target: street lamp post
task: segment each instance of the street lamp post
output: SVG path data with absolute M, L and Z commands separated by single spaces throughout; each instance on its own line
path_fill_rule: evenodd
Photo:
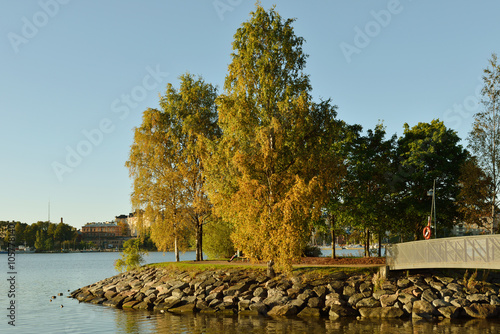
M 433 185 L 433 189 L 428 191 L 427 194 L 428 196 L 432 196 L 431 209 L 431 211 L 430 216 L 432 220 L 433 213 L 434 215 L 434 231 L 435 237 L 433 238 L 437 238 L 437 227 L 436 222 L 437 222 L 436 218 L 436 214 L 435 195 L 435 186 L 436 180 L 434 179 Z

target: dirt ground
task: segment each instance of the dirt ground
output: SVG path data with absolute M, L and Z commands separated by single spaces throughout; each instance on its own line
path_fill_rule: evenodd
M 345 257 L 338 257 L 335 259 L 328 257 L 303 257 L 299 263 L 294 264 L 294 266 L 354 266 L 358 267 L 365 266 L 367 267 L 372 266 L 380 266 L 385 264 L 385 258 L 373 257 L 366 258 L 362 257 L 357 258 Z M 226 264 L 245 265 L 266 266 L 266 263 L 256 263 L 248 262 L 243 259 L 239 259 L 237 258 L 231 262 L 225 261 L 202 261 L 206 264 Z
M 300 265 L 329 265 L 333 266 L 340 265 L 344 266 L 347 265 L 364 265 L 368 266 L 375 265 L 385 265 L 385 257 L 378 258 L 380 257 L 361 257 L 357 258 L 345 257 L 338 257 L 334 259 L 330 257 L 303 257 L 301 260 Z

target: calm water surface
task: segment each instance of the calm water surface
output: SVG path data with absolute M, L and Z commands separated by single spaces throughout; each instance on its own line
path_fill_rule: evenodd
M 12 299 L 8 297 L 7 255 L 0 253 L 0 266 L 2 270 L 0 288 L 0 333 L 385 333 L 482 333 L 500 333 L 500 321 L 483 321 L 476 320 L 462 321 L 420 322 L 404 321 L 377 322 L 351 319 L 347 321 L 331 321 L 327 319 L 318 319 L 303 320 L 298 318 L 277 320 L 265 317 L 229 317 L 202 315 L 185 315 L 157 314 L 141 311 L 124 311 L 98 305 L 80 303 L 76 300 L 67 298 L 68 292 L 116 274 L 112 263 L 119 257 L 119 253 L 73 253 L 69 254 L 16 254 L 16 314 L 15 327 L 9 326 L 7 317 L 9 304 Z M 174 261 L 173 253 L 150 253 L 147 257 L 147 263 Z M 189 252 L 181 255 L 181 260 L 191 260 L 195 258 L 194 253 Z M 58 297 L 50 303 L 50 297 L 64 292 L 64 297 Z

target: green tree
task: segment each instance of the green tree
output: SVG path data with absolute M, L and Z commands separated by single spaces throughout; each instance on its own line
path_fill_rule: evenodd
M 460 214 L 460 220 L 470 229 L 471 225 L 475 224 L 478 226 L 486 226 L 484 218 L 489 216 L 491 212 L 491 201 L 493 189 L 493 184 L 490 177 L 486 175 L 482 169 L 478 166 L 477 161 L 474 157 L 470 157 L 462 166 L 460 172 L 459 185 L 460 183 L 460 191 L 457 198 L 458 210 Z
M 47 246 L 46 241 L 47 240 L 46 233 L 44 230 L 38 230 L 36 233 L 35 248 L 39 251 L 47 250 Z
M 116 260 L 114 264 L 116 270 L 120 272 L 125 271 L 123 270 L 129 271 L 141 266 L 144 261 L 144 256 L 148 253 L 140 248 L 141 243 L 140 239 L 130 239 L 125 241 L 123 245 L 123 251 L 121 254 L 121 258 Z
M 332 243 L 331 246 L 332 250 L 331 257 L 336 259 L 335 245 L 336 237 L 346 229 L 352 225 L 352 217 L 345 203 L 349 188 L 348 186 L 350 181 L 349 176 L 347 173 L 338 174 L 341 178 L 338 187 L 332 187 L 328 192 L 328 202 L 325 207 L 326 215 L 325 223 L 329 224 Z M 349 125 L 344 123 L 342 128 L 341 137 L 332 148 L 335 153 L 336 154 L 342 157 L 343 165 L 343 169 L 347 171 L 347 169 L 350 164 L 348 157 L 352 152 L 354 150 L 355 142 L 359 140 L 360 134 L 362 130 L 361 126 L 357 124 L 353 125 Z
M 475 114 L 473 126 L 468 138 L 469 142 L 469 146 L 479 165 L 491 180 L 493 186 L 490 199 L 491 221 L 495 216 L 495 209 L 498 205 L 498 196 L 500 189 L 500 64 L 497 63 L 497 58 L 496 54 L 492 54 L 489 64 L 490 66 L 485 69 L 483 79 L 484 85 L 481 91 L 484 110 Z M 494 233 L 494 224 L 491 224 L 491 232 Z
M 385 139 L 386 132 L 382 124 L 378 124 L 374 130 L 368 129 L 366 136 L 359 136 L 355 141 L 348 158 L 348 164 L 347 181 L 344 185 L 344 205 L 347 210 L 346 214 L 351 215 L 350 219 L 353 223 L 353 227 L 360 229 L 364 234 L 365 256 L 369 256 L 370 242 L 372 231 L 379 238 L 379 256 L 380 256 L 382 236 L 389 227 L 387 223 L 393 204 L 391 195 L 392 191 L 390 179 L 396 140 L 395 134 L 389 140 Z
M 206 225 L 204 229 L 204 251 L 210 259 L 223 258 L 228 258 L 232 256 L 235 252 L 234 244 L 231 239 L 231 235 L 235 229 L 231 223 L 220 220 L 218 221 L 213 221 Z
M 27 225 L 26 223 L 16 222 L 15 226 L 15 230 L 16 240 L 17 245 L 23 245 L 26 240 L 24 233 L 25 229 L 26 229 Z
M 311 231 L 311 222 L 320 215 L 321 209 L 326 201 L 328 191 L 338 180 L 341 160 L 329 151 L 340 132 L 340 122 L 336 120 L 336 107 L 331 105 L 329 100 L 318 103 L 311 102 L 309 77 L 302 72 L 307 58 L 302 49 L 304 39 L 293 34 L 292 19 L 284 20 L 273 8 L 267 12 L 259 4 L 248 22 L 243 23 L 234 36 L 232 60 L 229 65 L 224 87 L 224 92 L 216 101 L 219 113 L 219 123 L 223 134 L 211 159 L 209 176 L 210 196 L 218 215 L 234 225 L 235 231 L 232 238 L 236 247 L 253 259 L 272 260 L 284 269 L 289 269 L 292 261 L 299 258 Z
M 167 87 L 167 91 L 160 101 L 161 110 L 149 109 L 144 112 L 142 125 L 135 130 L 134 142 L 131 148 L 129 160 L 126 164 L 134 183 L 132 198 L 134 209 L 142 210 L 142 222 L 151 223 L 151 237 L 159 249 L 165 251 L 173 245 L 177 261 L 179 260 L 178 246 L 186 247 L 189 235 L 194 231 L 196 242 L 196 261 L 203 260 L 202 244 L 203 226 L 211 213 L 211 207 L 204 189 L 205 178 L 204 171 L 204 161 L 207 153 L 206 140 L 212 141 L 220 134 L 217 122 L 217 113 L 214 101 L 216 97 L 216 89 L 211 85 L 206 83 L 200 78 L 196 79 L 190 75 L 182 75 L 180 79 L 180 89 L 176 90 L 170 83 Z
M 454 130 L 446 128 L 443 122 L 434 119 L 431 123 L 419 123 L 411 129 L 408 124 L 404 124 L 404 135 L 399 138 L 397 151 L 400 167 L 398 173 L 399 187 L 395 193 L 399 205 L 400 217 L 400 230 L 412 233 L 415 239 L 422 238 L 422 230 L 427 222 L 427 218 L 430 214 L 431 204 L 431 198 L 427 192 L 433 188 L 434 179 L 436 183 L 436 203 L 438 223 L 438 234 L 441 228 L 451 228 L 458 216 L 456 200 L 460 190 L 459 185 L 460 168 L 466 160 L 468 154 L 459 143 L 460 139 Z

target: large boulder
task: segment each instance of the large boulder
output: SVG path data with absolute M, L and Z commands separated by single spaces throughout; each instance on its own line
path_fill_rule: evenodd
M 434 316 L 439 314 L 433 305 L 427 301 L 423 300 L 418 300 L 413 303 L 412 314 L 412 318 L 415 319 L 426 319 L 431 320 Z
M 438 312 L 442 314 L 444 317 L 449 318 L 458 318 L 462 309 L 461 307 L 451 306 L 447 306 L 439 308 L 438 307 Z
M 398 299 L 398 295 L 396 294 L 392 294 L 390 295 L 384 295 L 380 296 L 379 300 L 381 304 L 382 307 L 389 307 L 394 305 Z
M 278 305 L 273 307 L 267 314 L 269 316 L 290 316 L 297 315 L 298 311 L 298 309 L 295 305 L 289 304 L 287 305 Z

